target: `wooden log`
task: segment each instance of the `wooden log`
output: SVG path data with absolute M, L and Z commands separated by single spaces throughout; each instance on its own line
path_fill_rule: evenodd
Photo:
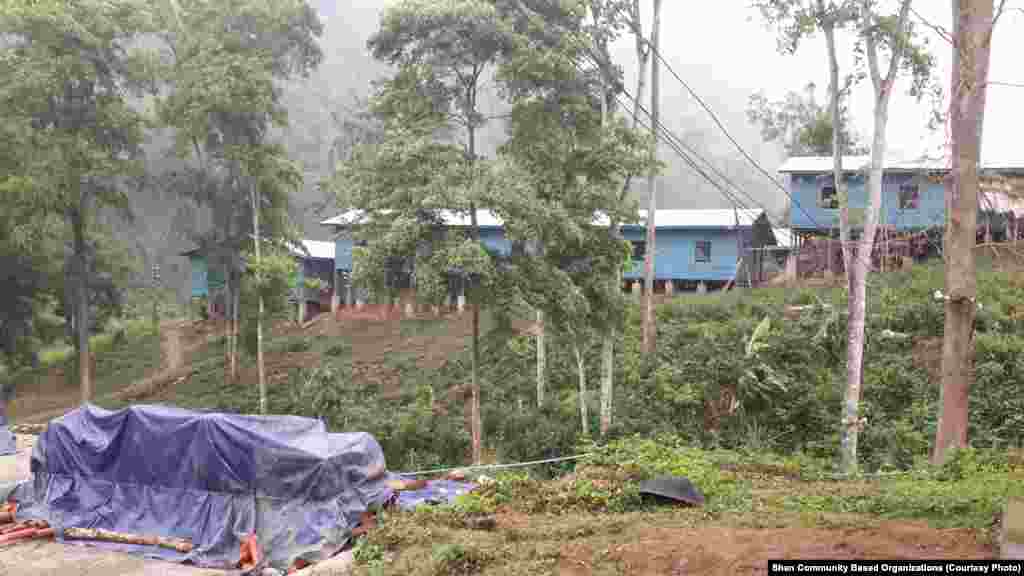
M 0 526 L 0 536 L 13 532 L 21 530 L 32 527 L 29 523 L 25 522 L 16 523 Z
M 31 527 L 24 527 L 20 529 L 0 536 L 0 545 L 4 544 L 8 544 L 22 540 L 29 539 L 35 536 L 38 529 Z
M 64 537 L 70 539 L 91 540 L 130 544 L 154 546 L 175 550 L 184 553 L 192 552 L 193 544 L 186 539 L 170 538 L 155 536 L 148 536 L 120 533 L 102 529 L 78 528 L 66 528 L 64 532 Z

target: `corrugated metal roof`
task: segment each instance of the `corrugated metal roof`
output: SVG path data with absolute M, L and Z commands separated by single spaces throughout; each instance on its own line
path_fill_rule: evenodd
M 750 226 L 765 211 L 760 209 L 673 209 L 671 210 L 657 210 L 656 228 L 730 228 L 736 226 L 737 220 L 741 226 Z M 320 223 L 326 226 L 346 226 L 363 222 L 365 217 L 363 211 L 348 211 Z M 483 227 L 502 227 L 502 220 L 490 210 L 479 210 L 477 214 L 478 224 Z M 441 213 L 445 221 L 452 226 L 470 226 L 470 219 L 467 214 L 445 211 Z M 594 226 L 608 226 L 608 218 L 603 215 L 597 215 L 594 219 Z M 641 222 L 646 221 L 647 210 L 639 210 L 638 215 Z M 387 214 L 388 210 L 381 213 Z
M 335 256 L 335 243 L 331 242 L 309 240 L 303 239 L 301 242 L 311 258 L 318 259 L 328 259 L 333 260 Z M 295 252 L 303 256 L 306 256 L 296 249 Z
M 742 226 L 750 226 L 765 211 L 761 209 L 668 209 L 656 211 L 656 228 L 730 228 L 736 226 L 738 222 Z M 647 216 L 647 210 L 639 210 L 640 222 L 646 222 Z
M 351 210 L 321 222 L 325 226 L 347 226 L 365 222 L 365 212 L 361 210 Z M 447 210 L 441 211 L 442 219 L 451 226 L 471 226 L 471 219 L 468 214 Z M 482 227 L 501 227 L 501 221 L 499 217 L 489 210 L 477 210 L 478 225 Z M 392 210 L 381 210 L 380 214 L 387 216 Z
M 780 173 L 824 173 L 833 169 L 833 157 L 790 157 L 776 170 Z M 920 170 L 941 171 L 948 170 L 950 165 L 948 158 L 904 159 L 889 158 L 884 164 L 884 169 L 892 171 L 913 171 Z M 1024 170 L 1024 160 L 1001 160 L 987 159 L 981 163 L 981 169 L 994 170 Z M 867 168 L 870 163 L 870 156 L 843 156 L 843 171 L 857 171 Z

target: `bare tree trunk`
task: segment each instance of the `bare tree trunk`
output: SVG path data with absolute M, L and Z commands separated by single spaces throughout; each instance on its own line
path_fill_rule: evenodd
M 256 322 L 256 345 L 259 394 L 259 408 L 260 414 L 267 414 L 267 393 L 263 352 L 263 345 L 262 323 L 264 311 L 264 303 L 262 295 L 262 276 L 258 273 L 257 278 L 258 306 Z M 254 182 L 250 182 L 250 191 L 253 214 L 254 251 L 257 267 L 261 262 L 261 255 L 259 221 L 260 204 Z
M 848 288 L 851 284 L 850 279 L 850 232 L 848 194 L 843 174 L 843 157 L 842 153 L 844 146 L 842 139 L 839 84 L 839 67 L 836 53 L 834 21 L 827 19 L 823 27 L 826 41 L 829 62 L 830 92 L 830 115 L 832 119 L 833 174 L 835 190 L 840 202 L 839 221 L 840 239 L 843 262 Z M 823 1 L 819 0 L 819 10 L 824 10 Z M 829 256 L 829 267 L 831 270 L 831 250 Z
M 974 325 L 976 310 L 976 275 L 974 253 L 976 238 L 978 202 L 978 164 L 980 159 L 982 127 L 993 25 L 993 6 L 990 0 L 953 0 L 954 44 L 951 80 L 950 123 L 952 137 L 951 172 L 947 187 L 946 210 L 948 215 L 944 253 L 946 257 L 945 277 L 946 291 L 944 338 L 942 364 L 942 390 L 938 423 L 933 451 L 933 463 L 942 465 L 953 449 L 967 446 L 968 400 L 973 377 Z
M 867 293 L 866 282 L 870 267 L 872 249 L 876 233 L 881 203 L 883 168 L 887 145 L 886 134 L 889 101 L 899 63 L 902 57 L 902 44 L 898 43 L 892 55 L 886 75 L 882 76 L 878 65 L 877 44 L 873 32 L 874 19 L 869 16 L 871 6 L 869 0 L 865 0 L 864 29 L 867 56 L 875 95 L 873 135 L 870 173 L 867 183 L 868 199 L 863 233 L 850 257 L 850 287 L 848 301 L 849 318 L 848 322 L 847 379 L 841 425 L 841 465 L 844 472 L 855 472 L 857 468 L 857 446 L 859 431 L 862 425 L 859 410 L 861 392 Z M 903 0 L 896 29 L 897 38 L 904 33 L 910 0 Z
M 579 400 L 581 423 L 581 429 L 584 436 L 590 436 L 588 407 L 587 402 L 587 394 L 586 371 L 584 359 L 580 346 L 579 341 L 575 339 L 573 346 L 577 367 L 579 394 Z
M 473 463 L 479 465 L 482 460 L 482 431 L 480 385 L 479 381 L 480 347 L 479 339 L 480 333 L 480 310 L 477 291 L 470 285 L 472 324 L 471 398 L 471 436 Z M 479 241 L 479 228 L 475 202 L 470 202 L 472 236 L 475 241 Z M 468 132 L 468 152 L 472 163 L 476 163 L 475 150 L 475 129 L 471 123 Z M 471 94 L 472 107 L 475 111 L 475 89 Z
M 239 348 L 238 344 L 240 331 L 239 312 L 239 306 L 241 287 L 240 282 L 236 282 L 232 291 L 228 295 L 230 302 L 231 318 L 230 318 L 232 338 L 231 361 L 231 377 L 233 382 L 237 382 L 238 378 L 238 368 Z
M 230 288 L 232 284 L 230 278 L 230 273 L 229 269 L 226 265 L 224 268 L 224 278 L 223 299 L 224 303 L 223 318 L 222 317 L 225 337 L 224 363 L 225 379 L 227 383 L 233 382 L 232 361 L 233 356 L 232 348 L 233 326 L 232 326 L 230 310 Z M 213 293 L 209 290 L 209 294 L 211 302 L 216 302 Z
M 604 337 L 602 345 L 602 366 L 603 374 L 601 386 L 601 395 L 600 432 L 603 437 L 607 434 L 612 422 L 613 406 L 614 359 L 613 352 L 613 347 L 614 331 L 612 331 Z
M 647 207 L 645 270 L 645 288 L 642 333 L 642 350 L 645 355 L 651 354 L 655 347 L 656 330 L 653 295 L 654 290 L 656 226 L 656 205 L 657 179 L 653 169 L 650 175 Z M 651 85 L 652 98 L 651 124 L 654 141 L 652 148 L 652 156 L 657 158 L 659 127 L 659 64 L 656 57 L 652 61 Z M 661 0 L 654 0 L 654 15 L 652 33 L 652 49 L 657 55 L 660 39 L 660 22 Z
M 544 405 L 546 392 L 546 350 L 545 337 L 544 314 L 542 310 L 537 310 L 536 315 L 537 321 L 537 332 L 536 336 L 537 356 L 536 378 L 537 394 L 537 403 L 538 409 Z
M 89 314 L 88 279 L 89 273 L 85 232 L 86 222 L 85 205 L 84 198 L 78 209 L 71 212 L 71 218 L 76 279 L 75 286 L 76 291 L 75 306 L 75 328 L 77 332 L 79 375 L 81 398 L 82 404 L 91 402 L 93 395 L 93 389 L 89 340 Z
M 611 424 L 612 414 L 612 405 L 614 370 L 614 326 L 610 325 L 605 331 L 602 341 L 602 368 L 600 414 L 600 432 L 602 436 L 606 435 Z M 607 87 L 607 79 L 603 74 L 602 79 L 601 122 L 602 131 L 607 123 L 609 93 Z M 607 53 L 606 46 L 602 46 L 604 53 Z
M 614 343 L 616 336 L 616 330 L 613 325 L 604 335 L 602 345 L 602 395 L 601 418 L 601 434 L 605 435 L 612 422 L 613 401 L 614 393 Z M 632 125 L 635 130 L 639 121 L 639 110 L 645 89 L 645 82 L 647 65 L 650 53 L 646 46 L 639 14 L 639 0 L 634 0 L 632 7 L 631 17 L 633 21 L 636 51 L 638 65 L 637 70 L 637 84 L 634 96 L 632 116 Z M 614 287 L 615 291 L 621 291 L 622 281 L 622 270 L 615 272 Z M 620 200 L 625 198 L 629 190 L 631 177 L 627 177 L 624 184 Z M 610 223 L 609 228 L 612 234 L 616 233 L 619 223 L 613 218 Z

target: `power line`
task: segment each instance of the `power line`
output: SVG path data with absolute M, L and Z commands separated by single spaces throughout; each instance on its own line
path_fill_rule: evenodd
M 714 112 L 700 97 L 680 76 L 666 59 L 646 39 L 642 39 L 655 56 L 709 115 L 726 137 L 755 168 L 763 174 L 790 199 L 791 203 L 796 205 L 810 220 L 813 225 L 818 228 L 824 227 L 816 221 L 790 193 L 786 188 L 782 185 L 748 153 L 728 131 Z M 997 81 L 988 83 L 1001 86 L 1024 88 L 1024 84 Z M 865 258 L 865 255 L 861 254 L 861 250 L 855 250 L 851 253 L 859 258 Z M 850 244 L 860 245 L 860 241 L 855 241 Z M 878 210 L 883 209 L 879 205 Z
M 733 181 L 719 171 L 712 162 L 688 145 L 660 121 L 658 128 L 665 142 L 695 170 L 721 192 L 746 209 L 751 209 L 724 189 L 719 183 L 715 182 L 701 169 L 692 161 L 692 156 L 696 156 L 719 178 L 739 193 L 743 195 L 754 204 L 767 212 L 767 208 L 751 196 Z M 641 104 L 635 104 L 637 108 L 650 118 L 651 116 Z M 625 108 L 621 100 L 616 95 L 616 100 Z M 623 93 L 630 97 L 629 92 L 623 89 Z M 679 149 L 685 149 L 689 154 Z M 645 127 L 649 127 L 648 123 Z
M 713 164 L 688 146 L 659 120 L 652 131 L 656 137 L 660 136 L 681 158 L 737 207 L 744 203 L 708 176 L 681 148 L 685 147 L 698 157 L 720 177 L 762 209 L 771 224 L 771 220 L 766 208 L 715 168 Z M 789 198 L 791 205 L 795 204 L 807 217 L 816 228 L 824 228 L 773 176 L 751 157 L 728 131 L 713 111 L 679 75 L 645 37 L 641 39 L 670 72 L 710 115 L 717 126 L 750 163 L 764 175 Z M 589 59 L 600 71 L 604 67 L 590 52 L 574 31 L 564 30 L 565 35 L 580 49 L 584 57 Z M 860 250 L 852 250 L 849 254 L 870 267 L 871 254 L 862 254 Z M 533 18 L 528 9 L 518 2 L 517 7 L 526 11 L 526 17 Z M 650 119 L 651 115 L 641 104 L 636 104 Z M 621 91 L 629 97 L 629 92 L 623 87 Z M 622 102 L 616 93 L 615 97 L 621 106 Z M 743 207 L 747 212 L 751 208 Z M 858 246 L 860 242 L 851 242 Z M 578 69 L 580 65 L 574 64 Z
M 710 116 L 714 122 L 727 138 L 754 167 L 764 175 L 778 188 L 807 216 L 816 227 L 821 227 L 801 204 L 795 200 L 787 189 L 782 185 L 748 153 L 728 131 L 714 112 L 679 75 L 665 58 L 644 39 L 653 54 L 700 105 Z
M 665 142 L 696 171 L 706 179 L 725 196 L 736 204 L 744 205 L 720 185 L 710 179 L 705 172 L 695 165 L 692 159 L 680 149 L 680 145 L 685 146 L 681 139 L 659 121 L 657 135 L 660 135 Z M 762 209 L 769 223 L 781 228 L 785 227 L 772 222 L 766 207 L 760 203 L 716 169 L 712 163 L 695 151 L 690 150 L 720 177 Z M 860 249 L 849 252 L 851 256 L 863 263 L 867 263 L 870 269 L 870 254 L 862 254 Z M 651 114 L 638 102 L 637 107 L 650 118 Z M 807 215 L 815 226 L 822 227 L 815 221 L 813 216 Z M 625 108 L 621 100 L 616 94 L 615 99 Z M 787 196 L 795 203 L 796 201 L 787 192 Z M 628 91 L 623 88 L 622 92 L 628 96 Z M 850 242 L 850 244 L 859 245 L 859 242 Z M 644 128 L 649 128 L 650 124 L 645 124 Z M 751 210 L 747 206 L 743 210 Z
M 717 125 L 746 158 L 789 198 L 790 202 L 798 207 L 817 228 L 823 227 L 803 208 L 802 204 L 796 201 L 785 187 L 780 184 L 744 150 L 740 144 L 734 139 L 708 105 L 699 97 L 652 45 L 647 39 L 640 37 L 656 57 L 664 64 L 669 71 L 687 90 L 710 115 Z M 603 70 L 603 66 L 590 52 L 587 43 L 580 39 L 577 32 L 570 30 L 563 30 L 564 34 L 580 49 L 582 54 L 592 62 L 599 70 Z M 726 178 L 708 161 L 691 149 L 693 153 L 702 159 L 714 172 L 756 204 L 753 198 L 739 187 Z M 531 20 L 535 15 L 520 1 L 516 5 Z M 689 149 L 677 136 L 668 132 L 676 139 L 677 143 Z M 687 155 L 675 149 L 675 151 L 687 161 Z M 649 118 L 650 113 L 641 105 L 640 107 Z M 659 121 L 659 130 L 666 130 L 663 124 Z M 698 171 L 704 178 L 710 180 L 707 175 Z M 628 91 L 623 88 L 622 92 L 629 96 Z M 721 192 L 722 187 L 716 185 Z M 762 204 L 761 208 L 768 212 Z M 691 168 L 697 169 L 691 164 Z
M 655 135 L 662 134 L 662 139 L 695 171 L 723 194 L 735 206 L 743 206 L 743 210 L 750 210 L 740 200 L 726 190 L 695 163 L 691 156 L 680 150 L 680 146 L 689 151 L 692 155 L 696 156 L 720 178 L 757 205 L 759 203 L 724 175 L 709 161 L 687 145 L 684 141 L 667 129 L 663 123 L 659 120 L 656 127 L 652 131 Z M 579 49 L 581 54 L 593 64 L 602 74 L 604 67 L 590 51 L 588 47 L 588 43 L 582 40 L 575 31 L 563 29 L 563 33 Z M 525 6 L 521 2 L 517 2 L 516 6 L 530 20 L 535 18 L 529 7 Z M 649 118 L 653 115 L 638 103 L 640 107 Z M 614 96 L 621 106 L 626 107 L 623 103 L 618 94 Z M 627 97 L 632 98 L 628 91 L 623 88 L 622 91 Z M 585 72 L 576 62 L 574 64 L 581 72 Z M 762 205 L 760 206 L 767 214 L 767 209 Z
M 659 122 L 657 133 L 661 140 L 665 143 L 693 169 L 699 175 L 715 188 L 733 204 L 733 206 L 744 210 L 751 210 L 751 208 L 733 194 L 724 188 L 721 184 L 710 177 L 707 172 L 697 165 L 695 160 L 683 150 L 675 136 Z M 651 129 L 650 124 L 646 123 L 641 119 L 636 120 L 646 129 Z M 708 161 L 696 153 L 692 153 L 706 163 Z M 616 97 L 620 104 L 625 108 L 621 100 Z M 714 170 L 714 166 L 710 167 Z

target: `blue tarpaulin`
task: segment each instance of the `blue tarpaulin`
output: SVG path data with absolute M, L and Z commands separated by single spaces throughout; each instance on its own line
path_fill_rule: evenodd
M 398 493 L 396 503 L 401 510 L 412 510 L 422 505 L 439 504 L 450 504 L 456 501 L 457 497 L 469 493 L 476 488 L 476 484 L 449 480 L 431 480 L 420 490 L 404 490 Z
M 170 560 L 189 561 L 201 566 L 230 568 L 238 562 L 241 539 L 254 532 L 270 566 L 284 569 L 298 557 L 313 563 L 339 551 L 369 506 L 385 504 L 392 496 L 381 446 L 367 433 L 329 434 L 321 421 L 293 416 L 251 416 L 195 412 L 163 406 L 137 406 L 115 411 L 85 405 L 51 422 L 36 444 L 31 459 L 32 480 L 19 486 L 11 497 L 19 502 L 18 519 L 46 519 L 59 533 L 67 527 L 100 528 L 126 533 L 191 539 L 195 549 L 188 555 L 158 548 L 113 544 L 109 547 Z

